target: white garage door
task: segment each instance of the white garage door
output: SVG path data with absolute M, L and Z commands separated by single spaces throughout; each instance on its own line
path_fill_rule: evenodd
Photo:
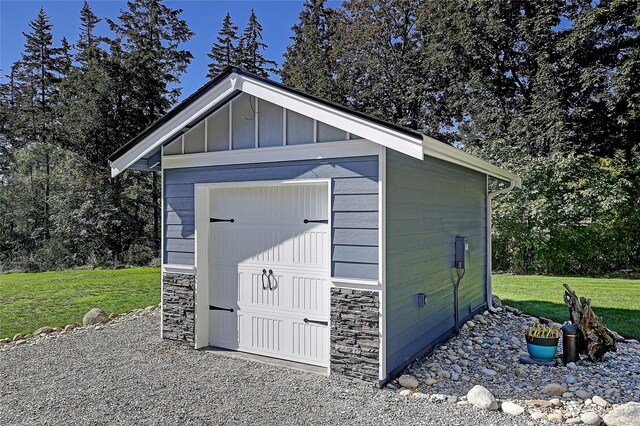
M 287 184 L 263 187 L 214 189 L 211 196 L 210 251 L 210 345 L 323 366 L 329 365 L 329 321 L 330 309 L 328 273 L 330 261 L 327 184 L 317 185 L 297 185 Z

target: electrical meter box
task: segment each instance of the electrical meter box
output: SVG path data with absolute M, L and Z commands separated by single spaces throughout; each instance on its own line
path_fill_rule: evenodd
M 460 269 L 465 269 L 466 265 L 466 258 L 469 251 L 469 242 L 468 237 L 460 236 L 456 236 L 455 241 L 455 262 L 454 267 Z

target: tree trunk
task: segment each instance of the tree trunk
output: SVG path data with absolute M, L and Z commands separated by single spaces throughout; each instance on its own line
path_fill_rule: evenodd
M 591 300 L 583 297 L 578 298 L 575 292 L 565 282 L 564 302 L 569 309 L 569 314 L 572 322 L 580 327 L 580 353 L 586 353 L 590 360 L 594 362 L 602 360 L 605 354 L 610 351 L 616 352 L 616 341 L 615 337 L 611 331 L 605 327 L 601 320 L 591 308 Z

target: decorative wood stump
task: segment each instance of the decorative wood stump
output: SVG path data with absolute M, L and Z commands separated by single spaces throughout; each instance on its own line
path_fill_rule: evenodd
M 591 299 L 583 297 L 578 298 L 575 292 L 570 288 L 568 284 L 564 283 L 563 285 L 565 289 L 564 298 L 564 302 L 569 309 L 570 320 L 580 327 L 580 353 L 586 353 L 592 362 L 600 361 L 608 351 L 616 352 L 616 340 L 614 335 L 609 329 L 605 327 L 601 320 L 594 312 L 591 307 Z

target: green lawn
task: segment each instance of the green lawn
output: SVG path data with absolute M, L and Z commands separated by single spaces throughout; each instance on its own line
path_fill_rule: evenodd
M 113 312 L 120 313 L 160 303 L 160 270 L 156 268 L 132 268 L 116 270 L 71 270 L 37 273 L 16 273 L 0 275 L 0 338 L 11 337 L 17 333 L 25 334 L 30 333 L 42 326 L 61 327 L 71 323 L 81 322 L 84 314 L 92 308 L 99 307 L 109 314 Z
M 539 276 L 496 275 L 493 278 L 493 292 L 500 297 L 503 302 L 531 315 L 542 316 L 560 322 L 568 320 L 568 309 L 564 304 L 563 299 L 564 289 L 562 284 L 566 282 L 579 296 L 592 298 L 592 307 L 597 315 L 601 317 L 608 327 L 626 337 L 640 338 L 640 280 L 597 278 L 587 278 Z

